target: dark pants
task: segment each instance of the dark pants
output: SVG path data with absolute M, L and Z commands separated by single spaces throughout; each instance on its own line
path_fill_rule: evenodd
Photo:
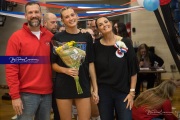
M 145 74 L 141 73 L 140 72 L 137 76 L 136 90 L 136 95 L 139 95 L 140 94 L 140 90 L 142 82 L 145 80 L 147 80 L 147 89 L 152 88 L 154 87 L 155 79 L 156 79 L 156 75 L 152 73 Z
M 53 87 L 52 100 L 52 107 L 54 115 L 54 120 L 60 120 L 60 117 L 57 105 L 55 96 L 54 87 L 55 83 L 54 85 L 55 81 L 54 83 L 55 79 L 53 79 Z
M 123 102 L 125 98 L 128 95 L 125 93 L 123 93 L 111 88 L 110 86 L 104 85 L 99 85 L 98 89 L 99 91 L 98 90 L 100 100 L 98 104 L 99 111 L 101 119 L 102 120 L 114 120 L 114 114 L 115 112 L 118 119 L 115 120 L 132 120 L 132 114 L 130 109 L 126 109 L 127 102 Z

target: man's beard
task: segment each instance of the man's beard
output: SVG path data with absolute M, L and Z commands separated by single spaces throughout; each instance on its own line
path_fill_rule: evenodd
M 29 19 L 28 24 L 32 27 L 37 27 L 41 24 L 41 20 L 37 19 L 39 18 L 34 18 L 30 20 Z M 33 21 L 33 19 L 36 19 L 38 21 Z
M 51 31 L 54 35 L 57 31 L 56 29 L 52 29 Z

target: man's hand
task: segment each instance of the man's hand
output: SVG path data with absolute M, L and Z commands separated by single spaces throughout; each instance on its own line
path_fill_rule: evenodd
M 12 104 L 13 108 L 15 111 L 17 115 L 21 115 L 22 114 L 22 110 L 23 108 L 24 110 L 23 105 L 21 98 L 16 99 L 12 100 Z

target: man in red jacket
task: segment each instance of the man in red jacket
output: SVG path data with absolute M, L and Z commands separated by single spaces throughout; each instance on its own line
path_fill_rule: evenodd
M 41 9 L 39 4 L 35 2 L 28 2 L 25 6 L 25 18 L 27 19 L 27 23 L 24 23 L 23 27 L 19 30 L 13 33 L 9 40 L 7 45 L 6 56 L 11 56 L 15 57 L 15 61 L 19 60 L 22 62 L 26 61 L 28 63 L 22 64 L 5 64 L 6 72 L 6 79 L 10 90 L 10 94 L 12 99 L 12 104 L 13 108 L 18 116 L 17 120 L 33 120 L 34 118 L 40 120 L 50 120 L 51 103 L 52 83 L 52 75 L 50 61 L 50 41 L 53 35 L 51 32 L 41 26 L 41 22 L 42 16 Z M 30 56 L 31 57 L 43 56 L 47 59 L 48 63 L 44 64 L 42 63 L 34 64 L 30 63 L 29 59 L 26 59 Z M 26 56 L 27 58 L 23 60 L 20 58 Z

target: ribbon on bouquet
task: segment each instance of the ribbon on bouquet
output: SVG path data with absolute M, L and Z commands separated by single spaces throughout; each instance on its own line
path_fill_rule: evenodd
M 117 48 L 116 55 L 117 57 L 122 58 L 124 55 L 124 53 L 127 53 L 128 49 L 125 44 L 125 43 L 121 41 L 117 41 L 114 46 Z

